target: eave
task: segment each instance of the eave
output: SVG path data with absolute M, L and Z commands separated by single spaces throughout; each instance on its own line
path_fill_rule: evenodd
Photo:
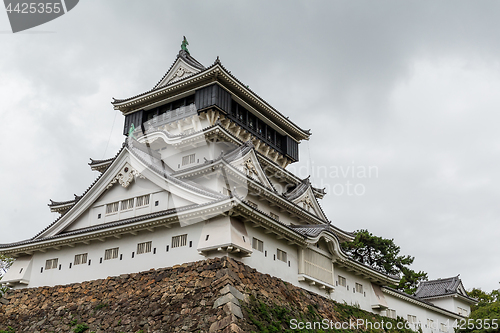
M 114 159 L 115 158 L 109 158 L 111 159 L 101 160 L 96 160 L 90 159 L 91 161 L 92 162 L 88 163 L 92 170 L 93 171 L 98 171 L 102 173 L 110 166 Z
M 383 285 L 388 284 L 394 285 L 399 283 L 399 278 L 397 279 L 389 276 L 383 273 L 379 272 L 368 266 L 363 265 L 348 257 L 342 252 L 343 257 L 337 259 L 335 262 L 337 265 L 345 268 L 350 271 L 356 272 L 355 274 L 361 275 L 365 275 L 365 277 L 372 281 Z
M 271 121 L 275 121 L 285 127 L 292 137 L 298 140 L 309 139 L 310 133 L 302 129 L 296 125 L 252 91 L 244 85 L 227 71 L 221 64 L 216 62 L 215 64 L 205 70 L 165 86 L 157 88 L 131 98 L 112 102 L 114 109 L 119 110 L 125 115 L 142 109 L 153 103 L 163 100 L 187 90 L 200 87 L 212 82 L 218 82 L 235 95 L 249 103 L 254 105 L 254 110 L 263 117 L 267 118 L 271 117 Z
M 175 144 L 178 146 L 182 146 L 185 144 L 190 144 L 198 138 L 201 133 L 205 134 L 205 138 L 209 139 L 215 136 L 222 138 L 228 142 L 238 145 L 244 144 L 244 142 L 238 138 L 237 138 L 220 124 L 215 124 L 193 133 L 184 136 L 183 140 Z M 298 185 L 302 180 L 267 157 L 263 156 L 261 152 L 255 149 L 258 161 L 265 166 L 269 166 L 273 174 L 279 174 L 287 182 Z M 320 189 L 312 187 L 313 191 L 318 198 L 323 198 L 324 194 Z M 184 174 L 186 169 L 179 171 L 176 175 Z M 189 137 L 191 141 L 184 141 Z M 147 142 L 154 142 L 151 140 Z M 266 176 L 270 177 L 272 176 L 268 175 Z M 180 134 L 176 136 L 180 136 Z
M 382 291 L 392 296 L 397 297 L 406 301 L 420 306 L 427 309 L 452 317 L 458 320 L 464 319 L 468 318 L 448 310 L 447 310 L 417 299 L 413 297 L 404 295 L 403 293 L 397 292 L 393 290 L 386 287 L 381 287 Z
M 200 168 L 176 175 L 180 179 L 191 177 L 213 172 L 217 169 L 224 167 L 232 175 L 239 178 L 243 182 L 248 182 L 248 186 L 262 194 L 260 199 L 264 198 L 277 205 L 281 210 L 286 211 L 305 221 L 315 224 L 325 224 L 327 222 L 314 215 L 301 207 L 292 202 L 289 201 L 262 184 L 244 174 L 239 170 L 233 167 L 233 166 L 222 159 L 214 163 L 201 165 Z M 350 239 L 349 235 L 344 233 L 344 237 Z
M 449 294 L 437 296 L 427 297 L 419 297 L 424 300 L 429 301 L 440 299 L 449 298 L 458 298 L 470 304 L 477 304 L 478 300 L 470 297 L 467 297 L 458 293 L 453 293 Z
M 4 244 L 0 245 L 5 249 L 0 249 L 0 253 L 11 256 L 17 256 L 25 253 L 29 255 L 36 251 L 44 252 L 51 248 L 59 250 L 62 247 L 66 246 L 73 247 L 79 243 L 88 244 L 93 241 L 97 241 L 104 242 L 106 238 L 119 238 L 125 234 L 136 234 L 141 231 L 154 231 L 154 228 L 161 227 L 165 227 L 169 228 L 174 224 L 179 223 L 179 220 L 187 221 L 195 219 L 207 219 L 218 215 L 231 209 L 233 204 L 230 198 L 207 204 L 178 208 L 156 213 L 149 214 L 143 217 L 140 216 L 120 221 L 104 224 L 60 234 L 50 237 L 26 241 L 12 244 Z

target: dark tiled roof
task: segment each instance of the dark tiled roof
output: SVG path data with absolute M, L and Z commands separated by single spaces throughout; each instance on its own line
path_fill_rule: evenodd
M 51 202 L 47 205 L 50 207 L 65 205 L 71 204 L 75 204 L 81 197 L 82 196 L 76 196 L 75 194 L 75 199 L 71 200 L 58 202 L 51 199 L 49 199 L 50 201 Z
M 301 183 L 300 183 L 286 193 L 283 194 L 287 199 L 291 201 L 297 198 L 305 192 L 307 191 L 307 190 L 311 185 L 309 179 L 310 176 L 301 181 Z
M 421 282 L 414 295 L 419 298 L 431 298 L 450 295 L 459 294 L 467 298 L 473 299 L 469 297 L 463 287 L 462 282 L 458 275 L 454 277 Z
M 160 87 L 158 85 L 168 73 L 174 65 L 175 61 L 167 72 L 157 84 L 154 88 L 147 91 L 128 98 L 120 99 L 113 98 L 112 104 L 114 104 L 128 101 L 133 99 L 147 94 L 157 90 L 162 89 L 170 85 L 176 84 L 183 81 L 187 80 L 193 76 L 202 73 L 207 72 L 218 65 L 223 69 L 227 75 L 233 79 L 238 83 L 243 86 L 250 92 L 261 100 L 274 112 L 279 116 L 285 119 L 291 124 L 296 127 L 300 131 L 308 135 L 311 135 L 310 129 L 306 130 L 303 129 L 290 120 L 289 117 L 286 117 L 280 112 L 273 107 L 266 101 L 260 96 L 253 91 L 246 85 L 245 85 L 238 79 L 228 70 L 223 66 L 218 57 L 217 57 L 216 61 L 209 67 L 203 68 L 201 72 L 195 73 L 192 74 L 174 82 L 168 83 Z
M 454 312 L 435 305 L 434 304 L 430 302 L 415 296 L 416 295 L 411 295 L 387 286 L 385 286 L 382 288 L 398 294 L 404 297 L 407 297 L 416 301 L 432 307 L 451 314 L 455 316 L 461 316 Z
M 323 225 L 293 225 L 289 226 L 291 229 L 301 234 L 302 235 L 309 237 L 315 237 L 319 235 L 322 231 L 325 231 L 330 230 L 328 223 Z
M 223 200 L 225 198 L 221 199 L 202 204 L 196 205 L 197 204 L 178 208 L 174 208 L 145 215 L 130 218 L 114 222 L 97 225 L 91 227 L 65 232 L 52 236 L 39 239 L 34 238 L 14 243 L 6 244 L 0 244 L 0 248 L 5 248 L 22 245 L 60 238 L 68 236 L 77 235 L 89 232 L 96 231 L 113 227 L 120 226 L 146 220 L 153 218 L 164 216 L 181 212 L 195 208 L 206 206 Z
M 114 159 L 115 158 L 111 158 L 102 160 L 95 160 L 91 158 L 90 157 L 91 162 L 87 164 L 91 166 L 105 163 L 111 163 Z

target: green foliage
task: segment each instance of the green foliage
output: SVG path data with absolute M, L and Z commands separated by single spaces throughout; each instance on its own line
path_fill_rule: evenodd
M 76 326 L 73 330 L 74 333 L 82 333 L 89 329 L 89 326 L 87 324 L 83 323 L 84 324 L 80 324 L 76 325 Z
M 4 274 L 7 271 L 14 261 L 14 259 L 6 256 L 2 254 L 0 254 L 0 276 Z
M 402 277 L 398 286 L 390 286 L 406 293 L 411 294 L 415 292 L 419 282 L 427 280 L 427 273 L 422 271 L 416 272 L 409 268 L 415 258 L 408 255 L 400 255 L 400 247 L 395 244 L 393 239 L 386 239 L 381 237 L 375 236 L 366 230 L 361 229 L 355 232 L 355 239 L 350 242 L 345 242 L 341 244 L 344 251 L 354 259 L 359 262 L 370 266 L 383 273 L 391 275 L 401 275 Z
M 8 330 L 0 330 L 0 333 L 15 333 L 15 330 L 11 327 L 10 326 L 6 329 Z
M 108 307 L 108 304 L 106 303 L 101 303 L 95 307 L 95 310 L 98 310 Z
M 74 319 L 70 321 L 69 325 L 71 326 L 75 326 L 77 324 L 78 320 L 76 319 Z
M 302 309 L 295 307 L 290 303 L 285 306 L 281 306 L 274 304 L 269 305 L 257 299 L 251 294 L 249 305 L 243 305 L 250 321 L 257 329 L 250 332 L 256 332 L 271 333 L 275 332 L 298 333 L 345 332 L 361 332 L 361 331 L 342 330 L 336 329 L 329 330 L 315 329 L 301 329 L 296 327 L 292 329 L 291 322 L 294 318 L 297 322 L 308 323 L 320 322 L 324 319 L 319 312 L 317 304 L 308 304 L 306 308 Z M 396 328 L 397 322 L 406 322 L 400 317 L 397 319 L 391 319 L 367 312 L 355 307 L 345 304 L 341 304 L 331 301 L 336 313 L 338 322 L 349 322 L 350 319 L 361 319 L 373 322 L 389 321 L 393 323 L 393 327 Z M 404 329 L 400 330 L 393 329 L 385 331 L 393 333 L 412 332 L 414 331 Z M 381 330 L 368 329 L 362 332 L 378 333 Z
M 14 261 L 14 259 L 1 254 L 0 255 L 0 279 L 1 281 L 2 277 L 7 271 L 10 267 Z M 2 297 L 9 289 L 8 287 L 4 286 L 5 287 L 0 287 L 0 297 Z M 0 331 L 0 333 L 3 333 L 3 331 Z
M 498 327 L 492 327 L 488 329 L 483 328 L 488 322 L 490 327 L 495 319 L 496 324 L 500 325 L 500 290 L 494 290 L 489 293 L 475 288 L 468 292 L 468 296 L 478 299 L 478 303 L 471 306 L 471 312 L 468 320 L 472 320 L 474 328 L 467 328 L 468 324 L 461 325 L 460 329 L 456 330 L 456 332 L 463 333 L 472 333 L 495 332 L 499 331 Z M 478 325 L 480 323 L 483 325 Z

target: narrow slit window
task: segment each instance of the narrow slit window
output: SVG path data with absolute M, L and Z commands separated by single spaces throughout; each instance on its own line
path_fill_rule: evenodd
M 106 249 L 105 252 L 104 260 L 109 260 L 118 258 L 118 254 L 119 248 L 117 247 L 118 248 Z
M 74 265 L 86 264 L 87 262 L 88 253 L 83 253 L 85 254 L 79 254 L 75 255 L 74 261 Z
M 46 270 L 52 269 L 56 269 L 58 266 L 58 258 L 54 258 L 56 259 L 52 259 L 46 260 L 45 269 Z
M 181 235 L 172 237 L 172 248 L 180 247 L 188 245 L 187 244 L 187 234 L 183 234 L 185 235 Z
M 137 246 L 137 254 L 150 253 L 152 248 L 152 241 L 147 242 L 139 243 Z

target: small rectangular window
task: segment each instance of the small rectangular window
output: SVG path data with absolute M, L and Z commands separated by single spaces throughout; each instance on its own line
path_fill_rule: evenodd
M 119 248 L 117 247 L 118 248 L 106 249 L 105 252 L 104 260 L 107 260 L 114 259 L 118 258 L 118 254 Z
M 358 293 L 363 293 L 363 285 L 358 283 L 355 283 L 355 291 Z
M 430 329 L 434 328 L 434 320 L 430 319 L 427 319 L 427 328 L 432 328 Z
M 396 310 L 392 309 L 387 309 L 387 317 L 394 319 L 398 318 L 397 317 L 396 314 Z
M 125 200 L 121 202 L 121 210 L 125 210 L 132 209 L 134 206 L 134 198 L 126 200 Z
M 259 206 L 255 203 L 249 200 L 247 201 L 249 205 L 255 209 L 259 208 L 257 207 Z
M 194 153 L 183 157 L 182 158 L 182 166 L 188 165 L 194 163 L 195 161 L 195 155 Z
M 279 221 L 279 215 L 276 214 L 272 212 L 270 212 L 270 214 L 271 218 L 272 218 Z
M 118 211 L 118 202 L 114 202 L 116 203 L 107 204 L 106 207 L 106 214 L 110 214 L 114 213 Z
M 440 331 L 443 332 L 448 332 L 448 328 L 446 323 L 440 323 Z
M 58 258 L 54 258 L 56 259 L 52 259 L 46 260 L 45 269 L 45 270 L 54 269 L 58 267 Z
M 172 245 L 171 243 L 172 248 L 180 247 L 188 245 L 187 244 L 187 234 L 183 234 L 185 235 L 181 235 L 172 237 Z
M 253 249 L 254 249 L 258 251 L 263 252 L 263 241 L 260 240 L 256 238 L 253 238 L 252 245 Z
M 287 262 L 287 254 L 286 252 L 279 249 L 277 249 L 277 259 L 284 262 Z
M 86 264 L 87 262 L 88 253 L 83 253 L 85 254 L 81 254 L 75 255 L 74 260 L 74 265 Z
M 408 318 L 408 322 L 412 324 L 418 323 L 417 322 L 417 317 L 413 315 L 408 315 L 407 318 Z
M 149 205 L 150 199 L 150 195 L 145 195 L 143 196 L 137 197 L 136 207 L 140 207 Z
M 152 246 L 152 241 L 147 242 L 139 243 L 137 246 L 137 254 L 140 254 L 147 253 L 151 252 Z
M 346 287 L 346 278 L 342 276 L 338 275 L 338 285 L 345 287 Z

